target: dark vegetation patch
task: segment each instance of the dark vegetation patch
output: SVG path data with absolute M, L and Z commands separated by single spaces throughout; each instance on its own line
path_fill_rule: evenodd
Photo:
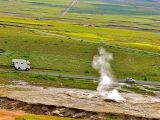
M 72 10 L 71 12 L 82 13 L 97 14 L 111 14 L 115 15 L 113 14 L 118 15 L 116 14 L 121 15 L 130 15 L 128 16 L 133 15 L 160 15 L 160 13 L 158 9 L 150 8 L 145 8 L 141 6 L 127 5 L 119 4 L 115 3 L 117 4 L 113 4 L 109 2 L 108 3 L 110 4 L 90 4 L 93 6 L 89 8 L 77 8 L 77 7 Z
M 124 85 L 123 87 L 122 85 L 122 89 L 128 90 L 133 92 L 145 95 L 156 96 L 156 94 L 155 93 L 151 91 L 147 91 L 141 88 L 140 87 L 135 85 L 134 87 L 134 85 L 130 86 L 128 86 Z
M 150 87 L 144 86 L 145 89 L 152 91 L 160 91 L 160 88 L 152 87 Z
M 54 4 L 45 3 L 37 2 L 28 2 L 31 3 L 33 5 L 45 6 L 50 7 L 57 7 L 64 8 L 66 6 Z
M 4 49 L 0 49 L 0 53 L 2 53 L 6 52 Z
M 136 30 L 145 31 L 156 32 L 160 32 L 160 30 L 153 29 L 149 28 L 145 28 L 133 26 L 122 25 L 116 24 L 106 24 L 108 25 L 99 26 L 101 27 L 105 27 L 114 28 L 123 29 Z

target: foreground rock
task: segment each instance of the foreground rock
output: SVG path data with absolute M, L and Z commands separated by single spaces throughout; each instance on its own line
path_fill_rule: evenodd
M 105 118 L 107 116 L 113 116 L 113 115 L 123 119 L 129 120 L 134 119 L 144 119 L 142 120 L 149 119 L 160 119 L 160 100 L 159 98 L 139 95 L 137 94 L 125 93 L 122 94 L 123 96 L 126 100 L 126 102 L 105 101 L 98 96 L 96 92 L 97 91 L 82 90 L 76 89 L 56 88 L 52 88 L 44 89 L 40 87 L 28 86 L 23 87 L 21 86 L 5 86 L 11 89 L 7 91 L 2 96 L 0 100 L 0 107 L 3 108 L 14 109 L 23 110 L 31 113 L 38 114 L 56 115 L 61 116 L 67 116 L 77 118 L 97 119 L 97 120 Z M 14 88 L 17 87 L 22 89 L 18 90 Z M 1 90 L 3 89 L 7 89 L 5 88 L 1 88 Z

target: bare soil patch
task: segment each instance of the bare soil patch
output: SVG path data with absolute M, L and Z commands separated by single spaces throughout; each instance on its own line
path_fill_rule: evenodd
M 15 120 L 16 117 L 24 115 L 25 113 L 21 111 L 9 111 L 2 109 L 0 111 L 0 120 Z

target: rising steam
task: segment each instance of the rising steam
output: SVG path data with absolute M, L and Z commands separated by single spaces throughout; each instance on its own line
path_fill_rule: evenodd
M 98 70 L 100 74 L 101 75 L 99 84 L 97 88 L 97 90 L 101 97 L 103 97 L 105 99 L 110 99 L 118 101 L 120 100 L 124 100 L 122 96 L 119 94 L 118 90 L 113 87 L 114 85 L 112 78 L 111 69 L 110 62 L 113 58 L 111 53 L 106 52 L 103 48 L 100 48 L 99 51 L 99 55 L 94 56 L 92 65 L 94 69 Z
M 72 0 L 70 4 L 69 3 L 69 7 L 64 10 L 62 14 L 62 16 L 65 16 L 70 10 L 78 1 L 79 0 Z

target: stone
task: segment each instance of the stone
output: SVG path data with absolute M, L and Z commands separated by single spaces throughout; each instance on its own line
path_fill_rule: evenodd
M 73 116 L 75 113 L 75 111 L 73 110 L 69 110 L 69 109 L 65 111 L 64 116 L 65 117 Z
M 61 112 L 59 110 L 55 110 L 50 113 L 53 115 L 60 115 Z
M 92 115 L 91 117 L 90 115 L 90 120 L 99 120 L 98 116 L 96 115 Z
M 87 115 L 86 114 L 85 112 L 80 112 L 82 113 L 77 113 L 72 116 L 74 118 L 83 118 Z
M 45 106 L 43 106 L 42 109 L 42 111 L 46 112 L 50 110 Z
M 51 116 L 51 112 L 50 111 L 46 111 L 48 112 L 45 112 L 45 114 Z
M 61 115 L 67 113 L 69 109 L 67 108 L 57 108 L 57 109 L 52 111 L 52 115 L 56 115 L 63 116 Z

